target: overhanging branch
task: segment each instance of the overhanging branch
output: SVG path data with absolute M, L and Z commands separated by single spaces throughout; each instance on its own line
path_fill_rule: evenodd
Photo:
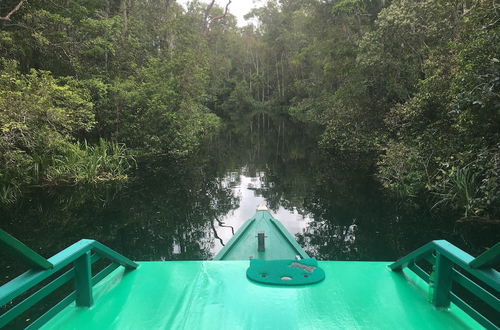
M 221 15 L 211 18 L 210 17 L 209 24 L 213 22 L 214 21 L 224 18 L 227 14 L 228 12 L 228 8 L 232 1 L 230 0 L 229 0 L 225 7 L 224 13 Z
M 232 0 L 228 0 L 228 2 L 225 7 L 223 14 L 214 17 L 210 17 L 209 14 L 215 3 L 215 0 L 212 0 L 207 7 L 205 11 L 205 33 L 209 30 L 211 23 L 217 20 L 223 19 L 227 15 L 229 6 L 231 4 Z
M 21 0 L 6 16 L 0 17 L 0 20 L 10 21 L 11 19 L 10 17 L 20 9 L 25 0 Z
M 204 19 L 206 24 L 207 26 L 209 22 L 209 14 L 213 6 L 214 6 L 215 0 L 212 0 L 210 4 L 207 7 L 205 11 Z

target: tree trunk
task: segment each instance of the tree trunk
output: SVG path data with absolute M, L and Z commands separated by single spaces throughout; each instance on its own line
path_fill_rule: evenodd
M 128 0 L 122 0 L 120 10 L 122 14 L 123 24 L 123 33 L 126 34 L 127 34 L 128 28 Z

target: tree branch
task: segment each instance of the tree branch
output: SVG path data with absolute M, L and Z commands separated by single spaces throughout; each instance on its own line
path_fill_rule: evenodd
M 210 4 L 207 7 L 205 11 L 205 15 L 204 20 L 206 24 L 207 27 L 209 22 L 209 21 L 208 17 L 209 19 L 209 13 L 214 5 L 215 1 L 216 0 L 212 0 Z
M 228 0 L 228 2 L 225 7 L 224 13 L 221 15 L 214 17 L 210 17 L 209 14 L 215 3 L 215 0 L 212 0 L 205 10 L 205 25 L 204 29 L 205 33 L 208 32 L 211 23 L 217 20 L 223 19 L 227 14 L 228 12 L 229 5 L 231 4 L 232 0 Z
M 6 16 L 0 17 L 0 20 L 10 21 L 11 19 L 10 17 L 16 12 L 18 11 L 24 2 L 26 0 L 21 0 Z
M 209 24 L 216 20 L 222 19 L 223 18 L 227 15 L 228 11 L 228 8 L 232 1 L 230 0 L 229 0 L 225 7 L 224 13 L 221 15 L 211 18 L 210 17 Z

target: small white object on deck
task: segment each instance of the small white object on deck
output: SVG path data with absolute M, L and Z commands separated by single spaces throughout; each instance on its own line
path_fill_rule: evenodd
M 263 203 L 259 205 L 257 209 L 259 211 L 263 210 L 267 211 L 268 209 L 266 205 L 266 204 Z

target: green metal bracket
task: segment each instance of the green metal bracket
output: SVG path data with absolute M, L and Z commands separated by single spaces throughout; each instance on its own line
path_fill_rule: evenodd
M 500 262 L 500 242 L 498 242 L 498 243 L 477 257 L 468 264 L 472 268 L 476 268 L 493 267 L 499 264 Z
M 23 262 L 32 267 L 43 269 L 49 269 L 53 267 L 53 264 L 48 261 L 43 257 L 18 240 L 0 228 L 0 245 L 2 248 L 2 250 L 10 254 L 19 259 Z
M 488 267 L 498 262 L 500 250 L 499 243 L 475 259 L 470 255 L 445 240 L 438 240 L 430 242 L 390 265 L 389 268 L 394 271 L 402 271 L 406 266 L 426 282 L 429 286 L 430 301 L 437 307 L 448 308 L 451 301 L 487 329 L 499 329 L 498 319 L 490 319 L 474 308 L 452 291 L 452 282 L 457 283 L 496 311 L 500 313 L 500 272 Z M 416 264 L 422 260 L 426 260 L 433 265 L 433 272 L 429 274 Z

